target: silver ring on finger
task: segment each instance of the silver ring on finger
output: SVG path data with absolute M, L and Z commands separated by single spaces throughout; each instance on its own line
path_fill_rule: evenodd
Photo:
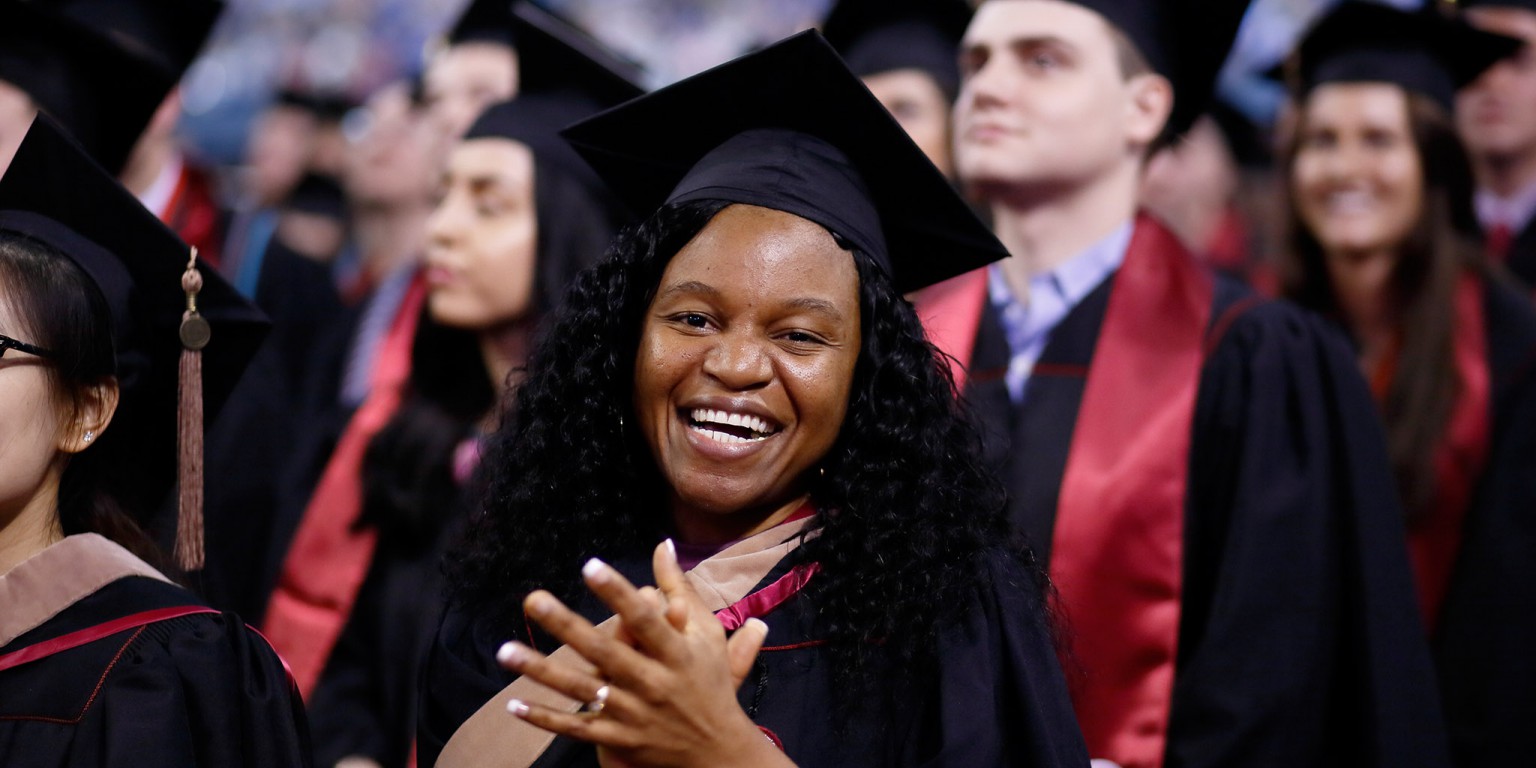
M 602 712 L 606 706 L 607 701 L 611 693 L 610 686 L 606 684 L 597 689 L 592 700 L 585 704 L 584 711 L 591 714 L 598 714 Z

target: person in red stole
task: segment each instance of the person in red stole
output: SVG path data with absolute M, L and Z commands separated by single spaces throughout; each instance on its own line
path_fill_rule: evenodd
M 440 561 L 463 518 L 484 435 L 499 423 L 509 387 L 518 381 L 537 332 L 579 270 L 599 257 L 627 214 L 557 134 L 558 128 L 642 93 L 634 70 L 557 18 L 532 7 L 522 7 L 515 21 L 522 44 L 525 86 L 517 98 L 486 109 L 451 151 L 441 179 L 441 199 L 430 217 L 422 283 L 411 308 L 409 337 L 390 333 L 382 362 L 408 372 L 396 387 L 375 392 L 358 411 L 307 510 L 263 627 L 290 664 L 311 705 L 318 757 L 326 765 L 350 757 L 384 766 L 406 766 L 413 756 L 417 670 L 441 612 Z
M 219 256 L 225 239 L 226 213 L 215 195 L 213 180 L 207 170 L 196 163 L 178 145 L 174 130 L 181 111 L 181 90 L 172 90 L 155 114 L 129 159 L 122 176 L 123 183 L 153 212 L 185 241 L 199 249 L 200 256 L 215 267 L 220 266 Z
M 425 766 L 576 766 L 1083 766 L 1087 764 L 1044 612 L 1044 577 L 1007 529 L 1002 486 L 981 462 L 978 434 L 957 405 L 953 384 L 903 294 L 1004 256 L 1004 251 L 924 154 L 819 34 L 810 30 L 578 123 L 563 134 L 631 209 L 654 212 L 580 277 L 532 356 L 511 417 L 491 440 L 483 508 L 450 566 L 454 593 L 423 674 L 420 743 Z
M 1469 23 L 1482 29 L 1520 39 L 1524 45 L 1519 53 L 1496 63 L 1458 93 L 1455 115 L 1459 132 L 1469 151 L 1477 181 L 1474 209 L 1484 234 L 1487 252 L 1494 262 L 1505 265 L 1529 290 L 1536 290 L 1536 0 L 1463 0 L 1458 4 Z
M 216 415 L 267 328 L 265 319 L 135 199 L 46 116 L 38 116 L 0 182 L 0 435 L 0 627 L 0 753 L 6 766 L 194 765 L 199 766 L 309 766 L 309 738 L 300 701 L 277 653 L 235 615 L 213 609 L 167 576 L 203 567 L 201 450 L 204 419 Z M 173 569 L 139 526 L 175 487 L 181 513 Z
M 1066 627 L 1074 704 L 1091 756 L 1127 767 L 1315 765 L 1439 766 L 1448 760 L 1431 664 L 1419 622 L 1386 453 L 1366 388 L 1339 333 L 1292 305 L 1256 299 L 1244 286 L 1206 271 L 1162 224 L 1136 209 L 1145 158 L 1200 115 L 1246 4 L 1130 0 L 990 0 L 981 5 L 962 43 L 963 84 L 956 108 L 956 168 L 963 185 L 991 205 L 993 228 L 1013 257 L 975 275 L 953 303 L 926 313 L 974 330 L 950 350 L 967 368 L 966 395 L 986 429 L 991 459 L 1005 474 L 1013 519 L 1047 564 Z
M 1411 14 L 1380 6 L 1347 2 L 1317 24 L 1301 42 L 1296 59 L 1297 128 L 1284 154 L 1292 232 L 1281 275 L 1286 296 L 1336 322 L 1348 333 L 1385 421 L 1420 603 L 1436 659 L 1455 764 L 1462 766 L 1518 764 L 1529 756 L 1526 724 L 1536 717 L 1536 669 L 1528 661 L 1536 636 L 1536 541 L 1520 533 L 1536 522 L 1536 472 L 1531 471 L 1536 439 L 1536 312 L 1525 295 L 1489 270 L 1472 207 L 1472 173 L 1450 117 L 1456 91 L 1520 43 L 1433 15 Z

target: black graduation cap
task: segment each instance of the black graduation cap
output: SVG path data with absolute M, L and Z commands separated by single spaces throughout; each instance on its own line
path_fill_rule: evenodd
M 1187 131 L 1204 111 L 1213 92 L 1218 75 L 1229 53 L 1250 0 L 1067 0 L 1098 13 L 1111 23 L 1133 43 L 1152 69 L 1170 80 L 1174 93 L 1174 105 L 1163 134 L 1173 136 Z
M 822 24 L 822 32 L 856 75 L 864 77 L 902 69 L 917 69 L 928 73 L 952 101 L 959 88 L 958 47 L 972 15 L 971 6 L 964 0 L 839 0 Z
M 310 90 L 294 85 L 288 85 L 279 89 L 274 98 L 275 103 L 292 107 L 310 113 L 317 120 L 323 123 L 339 123 L 352 110 L 359 106 L 358 101 L 349 95 L 340 91 Z
M 191 249 L 94 161 L 48 115 L 37 116 L 0 182 L 0 228 L 46 243 L 72 258 L 100 289 L 111 312 L 121 401 L 111 427 L 90 450 L 107 452 L 112 458 L 106 465 L 117 471 L 109 483 L 131 509 L 146 514 L 158 508 L 177 479 L 178 418 L 187 414 L 178 406 L 179 370 L 183 353 L 182 326 L 188 300 L 183 288 Z M 211 337 L 201 353 L 202 399 L 209 421 L 216 414 L 266 333 L 268 323 L 261 312 L 239 295 L 215 270 L 200 262 L 196 268 L 202 284 L 196 298 L 198 312 L 211 328 Z M 192 429 L 200 439 L 201 425 Z
M 1387 82 L 1434 99 L 1449 111 L 1454 109 L 1455 93 L 1500 59 L 1518 52 L 1522 44 L 1518 39 L 1479 30 L 1462 21 L 1431 11 L 1410 12 L 1375 3 L 1350 0 L 1335 7 L 1306 31 L 1292 57 L 1284 65 L 1284 75 L 1295 96 L 1303 98 L 1320 84 L 1343 82 Z
M 494 43 L 514 47 L 519 43 L 514 30 L 512 9 L 517 0 L 471 0 L 467 6 L 446 34 L 447 45 L 454 45 L 475 42 Z
M 333 177 L 325 174 L 310 171 L 305 173 L 279 205 L 283 210 L 309 214 L 339 220 L 345 220 L 347 212 L 347 204 L 345 192 L 340 182 Z
M 57 0 L 65 14 L 82 26 L 96 30 L 124 51 L 161 69 L 166 76 L 178 80 L 201 52 L 209 32 L 224 9 L 223 0 Z
M 821 224 L 886 266 L 900 292 L 910 292 L 1009 255 L 892 117 L 816 31 L 808 31 L 595 116 L 562 133 L 631 208 L 648 213 L 669 202 L 719 199 L 782 210 Z
M 0 79 L 21 89 L 72 133 L 99 163 L 113 172 L 121 170 L 148 121 L 199 50 L 223 5 L 211 0 L 0 0 Z
M 520 42 L 519 54 L 522 81 L 516 98 L 488 107 L 465 133 L 465 140 L 489 137 L 507 138 L 524 144 L 537 154 L 542 162 L 552 163 L 599 190 L 603 188 L 588 166 L 558 134 L 559 129 L 644 93 L 639 67 L 620 58 L 568 22 L 531 5 L 521 5 L 514 13 L 514 28 Z

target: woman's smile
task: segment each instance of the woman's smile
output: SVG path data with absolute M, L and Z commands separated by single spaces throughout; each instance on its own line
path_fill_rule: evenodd
M 787 213 L 737 204 L 724 210 L 669 263 L 647 314 L 636 359 L 634 404 L 640 428 L 660 472 L 672 490 L 674 514 L 681 534 L 729 540 L 787 506 L 794 507 L 807 491 L 806 480 L 838 439 L 847 404 L 860 343 L 858 276 L 853 260 L 823 227 Z

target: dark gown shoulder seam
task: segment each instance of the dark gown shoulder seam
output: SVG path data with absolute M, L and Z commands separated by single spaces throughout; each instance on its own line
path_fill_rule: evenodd
M 1254 308 L 1269 302 L 1268 298 L 1256 294 L 1239 298 L 1222 310 L 1214 317 L 1206 336 L 1204 346 L 1204 354 L 1208 357 L 1214 353 L 1224 339 L 1226 335 L 1241 317 Z
M 67 725 L 75 725 L 81 722 L 97 700 L 106 681 L 128 649 L 142 636 L 149 625 L 142 625 L 137 628 L 118 650 L 103 671 L 86 703 L 73 719 L 23 715 L 0 715 L 0 721 L 24 721 L 43 722 Z

